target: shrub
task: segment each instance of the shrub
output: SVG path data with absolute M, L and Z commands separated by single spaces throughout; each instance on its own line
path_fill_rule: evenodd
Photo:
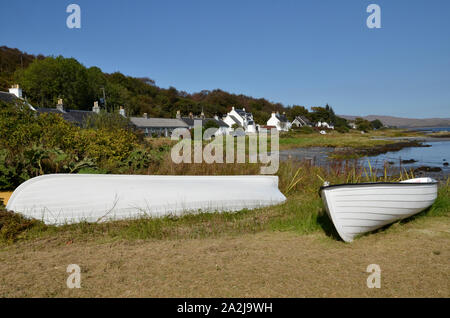
M 303 127 L 294 128 L 294 131 L 297 132 L 305 134 L 309 134 L 314 133 L 314 129 L 311 127 L 307 126 L 303 126 Z
M 154 160 L 162 160 L 162 156 L 158 156 L 159 151 L 155 151 L 150 148 L 146 150 L 146 146 L 121 118 L 114 115 L 101 115 L 89 124 L 90 128 L 83 128 L 77 127 L 67 122 L 59 114 L 45 114 L 39 115 L 25 105 L 0 102 L 0 189 L 12 189 L 28 179 L 42 174 L 63 172 L 70 173 L 76 173 L 80 171 L 95 171 L 120 173 L 125 170 L 129 172 L 147 167 Z M 101 118 L 105 118 L 105 123 L 100 122 Z
M 334 128 L 336 129 L 335 130 L 339 132 L 340 133 L 345 133 L 349 132 L 350 129 L 346 126 L 338 126 Z

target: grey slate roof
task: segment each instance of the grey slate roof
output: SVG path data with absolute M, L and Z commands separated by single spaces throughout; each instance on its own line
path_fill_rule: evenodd
M 300 123 L 304 125 L 310 125 L 312 124 L 305 116 L 299 115 L 301 116 L 296 116 L 296 119 L 295 117 L 294 121 L 296 120 Z
M 276 119 L 277 117 L 280 121 L 281 122 L 288 122 L 288 120 L 285 115 L 276 114 Z
M 220 119 L 210 118 L 203 118 L 205 119 L 195 118 L 184 117 L 180 119 L 190 127 L 193 127 L 194 125 L 194 121 L 197 120 L 202 121 L 202 126 L 203 126 L 209 121 L 214 121 L 219 127 L 223 127 L 227 128 L 229 127 L 225 122 Z
M 67 121 L 75 124 L 80 126 L 84 123 L 85 119 L 89 116 L 91 116 L 96 113 L 91 111 L 75 110 L 67 110 L 61 111 L 55 108 L 36 108 L 36 109 L 39 114 L 44 113 L 50 113 L 59 114 Z
M 14 101 L 18 99 L 15 95 L 8 92 L 0 92 L 0 100 L 1 100 L 5 102 L 10 102 Z
M 179 119 L 167 118 L 154 118 L 134 117 L 130 117 L 130 120 L 136 127 L 141 128 L 189 128 L 189 126 L 183 121 Z

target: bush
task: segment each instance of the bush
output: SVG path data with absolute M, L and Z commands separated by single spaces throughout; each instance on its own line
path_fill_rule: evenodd
M 345 133 L 349 132 L 350 129 L 348 127 L 344 126 L 339 126 L 335 127 L 335 130 L 339 132 L 340 133 Z
M 0 242 L 14 242 L 22 235 L 30 229 L 35 227 L 39 227 L 45 230 L 46 226 L 43 222 L 33 219 L 29 219 L 24 217 L 20 214 L 15 213 L 5 210 L 4 207 L 0 206 Z
M 45 114 L 39 115 L 25 105 L 0 102 L 0 189 L 11 189 L 30 178 L 43 174 L 64 172 L 69 173 L 76 173 L 80 171 L 95 171 L 119 173 L 126 167 L 128 172 L 147 167 L 153 155 L 139 140 L 138 136 L 130 129 L 127 123 L 120 118 L 104 115 L 98 117 L 89 124 L 90 128 L 83 128 L 77 127 L 67 122 L 58 114 Z M 99 119 L 105 118 L 104 125 Z
M 313 128 L 308 126 L 302 126 L 304 127 L 299 127 L 298 128 L 296 127 L 292 129 L 296 132 L 297 132 L 305 134 L 310 134 L 315 132 Z

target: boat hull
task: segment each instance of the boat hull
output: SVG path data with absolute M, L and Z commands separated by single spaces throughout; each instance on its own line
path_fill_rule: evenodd
M 21 185 L 15 190 L 7 204 L 7 209 L 43 221 L 47 224 L 59 224 L 74 223 L 83 221 L 90 222 L 147 217 L 159 217 L 169 215 L 179 215 L 195 212 L 213 212 L 236 211 L 244 209 L 252 209 L 276 204 L 283 203 L 286 199 L 278 188 L 278 177 L 274 176 L 154 176 L 132 175 L 78 175 L 57 174 L 41 176 L 31 179 Z
M 322 197 L 328 214 L 341 238 L 346 242 L 352 242 L 355 236 L 378 229 L 386 225 L 411 216 L 425 210 L 433 204 L 437 197 L 437 182 L 429 178 L 419 178 L 396 183 L 376 183 L 335 185 L 322 187 L 320 191 Z

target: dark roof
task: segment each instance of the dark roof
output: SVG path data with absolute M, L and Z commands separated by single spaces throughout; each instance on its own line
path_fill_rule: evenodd
M 282 114 L 284 115 L 276 114 L 276 118 L 277 118 L 282 122 L 288 122 L 288 120 L 284 114 Z
M 0 92 L 0 100 L 4 101 L 5 102 L 10 102 L 14 101 L 18 99 L 16 96 L 16 95 L 6 92 Z
M 305 116 L 299 115 L 300 116 L 295 116 L 297 117 L 293 120 L 295 121 L 295 120 L 299 121 L 299 122 L 307 125 L 311 125 L 311 123 Z
M 7 92 L 0 92 L 0 100 L 8 103 L 20 101 L 29 107 L 30 109 L 35 110 L 35 108 L 30 104 L 29 104 L 27 100 L 22 98 L 19 98 L 15 95 L 11 93 Z M 17 106 L 17 103 L 16 104 Z
M 247 112 L 242 109 L 235 109 L 235 110 L 240 116 L 244 118 L 252 116 L 252 113 Z
M 180 119 L 183 120 L 189 127 L 193 127 L 194 125 L 194 121 L 197 120 L 201 120 L 202 122 L 202 126 L 203 126 L 209 121 L 213 121 L 220 127 L 229 127 L 225 122 L 220 119 L 210 118 L 203 118 L 205 119 L 195 118 L 184 117 Z
M 67 121 L 81 126 L 84 122 L 87 117 L 92 115 L 96 113 L 91 111 L 75 110 L 67 110 L 61 111 L 55 108 L 38 108 L 36 109 L 39 114 L 44 113 L 50 113 L 59 114 Z
M 136 127 L 141 128 L 188 128 L 188 125 L 183 121 L 179 119 L 167 118 L 155 118 L 135 117 L 130 117 L 130 120 Z

